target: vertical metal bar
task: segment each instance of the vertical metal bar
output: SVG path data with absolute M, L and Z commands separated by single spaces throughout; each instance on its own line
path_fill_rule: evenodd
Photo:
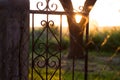
M 46 80 L 48 80 L 48 29 L 49 25 L 48 20 L 48 13 L 45 15 L 47 15 L 47 19 L 46 28 L 47 26 L 46 31 Z M 49 0 L 46 0 L 47 4 L 46 9 L 47 12 L 49 8 L 48 3 L 49 5 Z
M 32 13 L 32 68 L 31 75 L 31 79 L 33 80 L 33 78 L 34 72 L 33 74 L 34 62 L 33 60 L 34 56 L 34 13 Z
M 87 23 L 86 30 L 86 47 L 85 60 L 85 70 L 84 79 L 87 80 L 88 80 L 88 47 L 87 47 L 89 36 L 89 23 Z
M 62 15 L 60 15 L 60 58 L 59 65 L 60 69 L 59 74 L 59 80 L 61 80 L 61 73 L 62 75 L 61 70 L 61 54 L 62 42 Z
M 74 74 L 75 76 L 74 72 L 75 64 L 74 66 L 75 62 L 75 57 L 73 57 L 73 61 L 72 66 L 73 64 L 72 69 L 72 80 L 74 80 Z
M 49 21 L 48 20 L 49 16 L 50 15 L 46 14 L 47 15 L 47 19 L 46 28 L 47 26 L 46 33 L 46 80 L 48 80 L 48 39 L 49 35 L 48 37 L 49 32 L 48 34 L 49 25 Z M 48 1 L 47 3 L 47 12 L 48 10 Z

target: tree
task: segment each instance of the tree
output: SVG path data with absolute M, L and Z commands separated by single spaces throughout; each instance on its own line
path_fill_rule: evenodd
M 29 26 L 29 8 L 29 0 L 0 0 L 0 80 L 28 80 L 28 44 Z
M 75 59 L 80 58 L 84 58 L 84 46 L 83 48 L 84 44 L 83 38 L 84 30 L 88 21 L 87 18 L 88 20 L 88 16 L 91 9 L 91 5 L 92 6 L 95 4 L 96 0 L 86 0 L 86 1 L 83 8 L 83 13 L 87 16 L 83 16 L 80 22 L 78 23 L 75 22 L 75 17 L 74 19 L 75 14 L 73 12 L 73 6 L 71 0 L 60 0 L 61 3 L 65 11 L 68 12 L 67 18 L 69 26 L 70 38 L 70 48 L 68 58 L 77 58 Z

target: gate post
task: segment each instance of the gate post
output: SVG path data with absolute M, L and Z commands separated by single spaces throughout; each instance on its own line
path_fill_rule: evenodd
M 0 80 L 28 80 L 28 50 L 29 28 L 29 0 L 0 0 Z

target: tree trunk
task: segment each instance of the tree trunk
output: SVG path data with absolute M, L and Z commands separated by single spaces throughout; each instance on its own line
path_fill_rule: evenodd
M 88 16 L 91 9 L 89 9 L 89 6 L 93 6 L 96 0 L 86 0 L 85 4 L 83 8 L 84 13 L 85 11 L 86 18 L 84 17 L 83 16 L 80 22 L 81 23 L 76 23 L 75 20 L 74 16 L 75 16 L 73 13 L 73 6 L 71 0 L 60 0 L 61 3 L 65 11 L 68 12 L 67 17 L 69 26 L 70 38 L 70 45 L 68 58 L 73 58 L 77 59 L 80 58 L 84 58 L 84 43 L 83 38 L 84 30 L 88 20 L 87 19 Z
M 29 27 L 29 19 L 28 21 L 29 15 L 28 11 L 29 9 L 29 2 L 26 0 L 16 0 L 18 1 L 12 0 L 11 1 L 5 0 L 1 0 L 0 7 L 0 80 L 28 80 L 28 45 Z
M 73 6 L 71 0 L 60 0 L 61 3 L 63 7 L 66 12 L 69 12 L 67 16 L 69 26 L 70 38 L 70 42 L 69 53 L 68 58 L 77 58 L 75 59 L 80 58 L 84 58 L 84 54 L 83 41 L 83 28 L 84 30 L 83 25 L 85 21 L 85 19 L 83 19 L 81 23 L 76 23 L 75 20 L 74 16 L 75 16 L 73 12 Z
M 76 58 L 74 59 L 84 58 L 84 39 L 83 41 L 84 29 L 85 25 L 84 25 L 86 21 L 86 19 L 82 18 L 82 21 L 81 22 L 77 24 L 77 23 L 72 21 L 71 19 L 70 21 L 68 17 L 69 28 L 70 36 L 70 46 L 68 58 Z

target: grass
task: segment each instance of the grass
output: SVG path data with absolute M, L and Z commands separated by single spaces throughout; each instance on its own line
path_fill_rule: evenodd
M 118 64 L 114 62 L 111 61 L 113 60 L 107 61 L 107 57 L 109 59 L 111 59 L 112 56 L 112 59 L 118 57 L 116 58 L 120 57 L 120 39 L 120 30 L 113 30 L 111 31 L 106 31 L 94 34 L 93 36 L 91 33 L 90 37 L 91 39 L 94 43 L 94 45 L 90 45 L 89 48 L 90 48 L 89 55 L 89 64 L 94 63 L 95 65 L 95 67 L 89 66 L 88 67 L 92 69 L 96 68 L 97 70 L 88 73 L 88 80 L 120 80 L 120 64 Z M 62 53 L 64 53 L 61 55 L 66 55 L 68 54 L 69 38 L 68 36 L 63 36 L 62 43 L 62 49 L 63 49 Z M 62 69 L 62 80 L 72 80 L 72 71 L 68 70 L 68 71 Z M 75 80 L 84 80 L 84 71 L 75 71 Z M 58 46 L 56 40 L 51 37 L 49 41 L 49 45 L 52 45 L 52 47 L 50 51 L 54 52 L 54 50 L 56 51 L 57 49 L 54 49 Z M 45 80 L 46 78 L 46 72 L 45 68 L 41 68 L 43 69 L 38 70 L 42 75 L 44 78 Z M 45 41 L 45 33 L 43 33 L 43 34 L 37 43 L 38 44 L 42 42 L 44 43 Z M 56 72 L 52 79 L 51 80 L 59 80 L 59 71 L 56 71 Z M 54 68 L 50 68 L 48 72 L 49 73 L 48 76 L 50 80 L 51 73 L 52 73 L 56 70 Z M 41 80 L 38 74 L 34 71 L 34 75 L 33 75 L 35 80 Z M 35 36 L 38 36 L 41 32 L 41 30 L 37 30 L 36 32 L 35 30 Z M 36 50 L 39 54 L 40 51 L 39 46 L 36 45 Z M 53 30 L 54 33 L 56 33 L 56 36 L 59 36 L 58 30 L 57 32 Z M 30 69 L 29 78 L 30 80 L 31 78 L 31 71 Z M 44 52 L 44 48 L 41 48 L 41 51 Z M 32 45 L 31 44 L 30 46 L 30 51 L 32 47 Z M 50 36 L 52 35 L 50 34 L 49 34 Z M 106 58 L 105 60 L 103 59 Z M 35 38 L 36 41 L 36 37 Z M 31 43 L 31 39 L 30 42 Z M 113 69 L 110 69 L 111 68 Z
M 100 73 L 99 72 L 97 73 L 93 73 L 89 74 L 89 78 L 88 76 L 89 80 L 119 80 L 120 78 L 119 76 L 116 76 L 116 72 L 111 72 L 113 71 L 109 72 L 104 71 Z
M 88 80 L 120 80 L 120 72 L 115 71 L 117 72 L 110 71 L 108 72 L 109 71 L 104 71 L 100 72 L 89 72 L 88 75 Z M 62 80 L 72 80 L 72 72 L 71 71 L 65 72 L 67 71 L 62 70 L 62 78 L 61 76 Z M 74 80 L 84 80 L 84 73 L 82 72 L 75 71 L 75 73 Z M 57 71 L 55 75 L 50 79 L 52 80 L 59 80 L 59 72 Z M 35 72 L 34 70 L 34 79 L 39 80 L 41 80 L 40 76 L 36 73 Z M 45 69 L 42 69 L 41 71 L 42 73 L 42 77 L 43 75 L 44 80 L 46 80 L 46 74 Z M 52 72 L 53 74 L 54 69 L 50 69 L 49 72 L 48 78 L 49 80 Z M 31 75 L 29 73 L 29 79 L 31 79 Z
M 42 78 L 40 76 L 41 75 L 43 77 L 44 80 L 46 80 L 46 69 L 44 68 L 43 69 L 40 69 L 40 68 L 36 68 L 40 70 L 37 70 L 38 71 L 38 73 L 37 72 L 35 72 L 35 70 L 33 70 L 33 80 L 35 79 L 35 80 L 42 80 Z M 54 73 L 55 69 L 50 69 L 48 70 L 48 74 L 47 76 L 49 80 L 51 78 L 52 74 Z M 52 80 L 59 80 L 59 71 L 58 71 L 54 74 L 54 76 L 52 77 Z M 31 80 L 31 69 L 30 68 L 29 79 Z M 40 73 L 38 74 L 38 73 Z

